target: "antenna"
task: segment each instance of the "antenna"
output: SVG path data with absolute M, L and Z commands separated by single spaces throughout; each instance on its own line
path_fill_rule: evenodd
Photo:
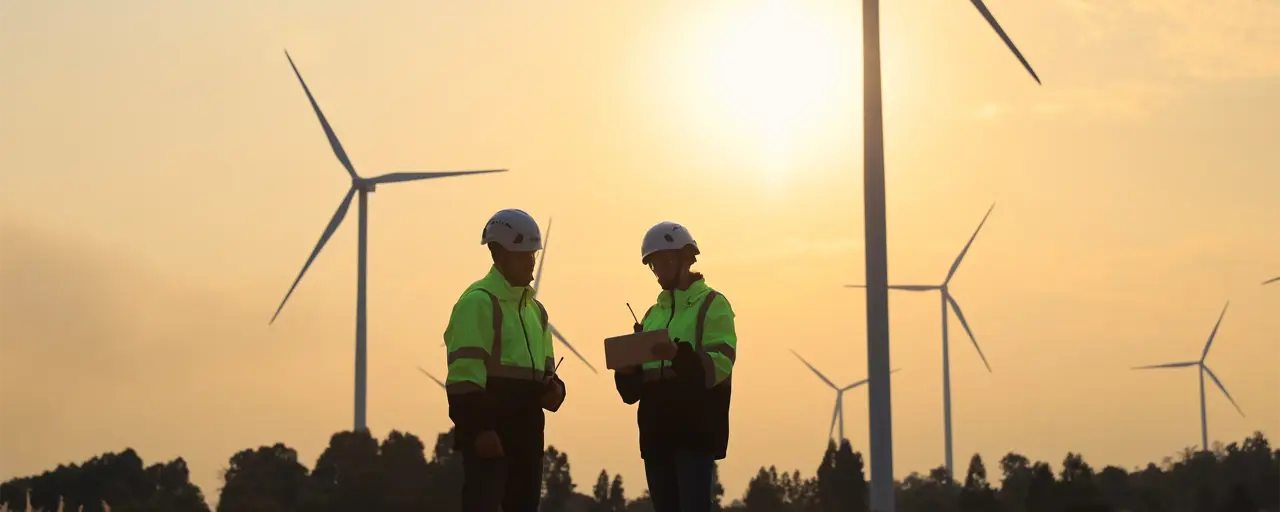
M 635 323 L 633 326 L 634 333 L 639 333 L 643 331 L 643 326 L 639 320 L 628 302 L 626 305 L 631 314 Z

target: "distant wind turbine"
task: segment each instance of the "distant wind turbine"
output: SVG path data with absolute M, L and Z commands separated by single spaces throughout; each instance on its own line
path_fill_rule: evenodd
M 551 232 L 551 219 L 549 219 L 546 233 L 543 237 L 543 248 L 540 255 L 533 283 L 530 284 L 534 291 L 533 298 L 536 298 L 541 284 L 541 275 L 547 249 Z M 589 362 L 585 357 L 580 354 L 554 326 L 548 319 L 548 329 L 556 339 L 562 343 L 594 373 L 599 373 Z
M 1262 285 L 1266 285 L 1271 283 L 1280 281 L 1280 277 L 1277 277 L 1273 278 L 1263 282 Z
M 994 207 L 993 203 L 975 231 L 953 263 L 941 285 L 889 285 L 888 289 L 911 291 L 941 291 L 943 397 L 945 452 L 945 462 L 948 475 L 954 477 L 951 406 L 951 395 L 948 320 L 948 308 L 953 309 L 962 326 L 968 335 L 988 371 L 992 371 L 973 334 L 961 309 L 949 290 L 949 284 L 975 239 Z M 845 285 L 850 288 L 865 288 L 865 285 Z
M 831 425 L 829 429 L 829 439 L 833 437 L 838 418 L 840 435 L 839 440 L 842 441 L 846 439 L 845 434 L 842 397 L 844 392 L 848 391 L 868 383 L 869 379 L 860 380 L 842 388 L 837 386 L 794 350 L 790 351 L 828 386 L 836 390 L 836 398 Z M 891 374 L 900 370 L 895 369 L 890 372 Z
M 880 0 L 862 0 L 863 42 L 862 46 L 863 86 L 863 190 L 865 254 L 867 339 L 866 344 L 869 378 L 869 417 L 870 509 L 879 512 L 892 512 L 896 510 L 894 485 L 892 407 L 890 380 L 890 351 L 888 302 L 886 200 L 879 8 Z M 969 0 L 1038 84 L 1040 80 L 1032 67 L 1000 25 L 982 0 Z
M 1219 318 L 1210 334 L 1199 360 L 1195 361 L 1172 363 L 1136 367 L 1132 369 L 1139 370 L 1145 369 L 1176 368 L 1197 366 L 1199 370 L 1199 383 L 1202 438 L 1202 450 L 1209 450 L 1207 427 L 1207 418 L 1204 376 L 1207 374 L 1243 417 L 1244 413 L 1218 378 L 1205 362 L 1209 351 L 1224 317 L 1229 304 L 1229 300 L 1221 313 Z
M 366 334 L 367 214 L 368 194 L 375 191 L 376 185 L 475 174 L 505 172 L 505 169 L 494 170 L 433 172 L 396 172 L 370 178 L 361 177 L 357 172 L 288 53 L 286 49 L 285 54 L 309 101 L 326 135 L 334 153 L 351 178 L 351 185 L 325 229 L 309 257 L 283 299 L 269 323 L 273 324 L 305 273 L 327 242 L 343 221 L 353 196 L 359 194 L 358 224 L 355 377 L 354 406 L 354 430 L 366 430 L 366 375 L 367 357 Z

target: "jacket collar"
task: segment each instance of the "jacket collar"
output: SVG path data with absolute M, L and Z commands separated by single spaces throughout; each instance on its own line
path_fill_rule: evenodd
M 489 272 L 479 282 L 480 286 L 497 296 L 499 300 L 508 301 L 519 301 L 522 297 L 532 297 L 534 292 L 533 288 L 529 286 L 514 286 L 509 283 L 499 270 L 495 266 L 491 266 Z
M 688 306 L 701 300 L 712 289 L 706 284 L 705 279 L 698 279 L 691 284 L 686 290 L 675 290 L 675 299 L 677 305 L 684 306 Z M 657 300 L 657 304 L 662 307 L 669 308 L 672 304 L 672 291 L 664 290 L 659 293 Z

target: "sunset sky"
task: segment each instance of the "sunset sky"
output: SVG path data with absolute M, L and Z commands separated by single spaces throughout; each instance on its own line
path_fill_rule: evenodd
M 568 391 L 565 407 L 548 418 L 547 442 L 568 453 L 579 490 L 587 492 L 601 468 L 622 473 L 633 498 L 644 489 L 633 408 L 620 402 L 605 366 L 601 339 L 630 331 L 626 301 L 642 311 L 659 289 L 637 254 L 644 229 L 664 219 L 688 225 L 703 250 L 698 267 L 735 307 L 739 340 L 729 454 L 720 467 L 731 500 L 762 464 L 811 473 L 820 460 L 835 395 L 787 351 L 798 351 L 834 380 L 846 383 L 866 377 L 864 294 L 841 285 L 863 282 L 861 2 L 753 0 L 611 2 L 572 0 L 458 2 L 301 0 L 189 2 L 138 0 L 127 2 L 0 2 L 0 478 L 8 479 L 132 446 L 148 463 L 184 456 L 210 503 L 218 497 L 219 473 L 235 451 L 284 441 L 311 467 L 332 433 L 351 428 L 356 234 L 354 208 L 272 327 L 267 322 L 349 185 L 282 53 L 287 48 L 360 172 L 509 168 L 509 173 L 384 186 L 370 197 L 369 424 L 377 438 L 396 428 L 432 440 L 450 427 L 444 393 L 414 367 L 445 374 L 442 334 L 454 299 L 490 265 L 479 232 L 493 211 L 515 206 L 554 223 L 540 295 L 557 327 L 603 371 L 595 376 L 557 344 Z M 1207 361 L 1245 411 L 1242 418 L 1216 389 L 1208 389 L 1209 437 L 1229 443 L 1258 430 L 1280 437 L 1280 284 L 1259 285 L 1280 273 L 1280 5 L 1276 0 L 1059 0 L 988 3 L 1045 83 L 1036 85 L 968 1 L 882 1 L 890 282 L 937 285 L 991 203 L 995 209 L 951 285 L 994 371 L 988 374 L 953 316 L 951 328 L 956 471 L 976 452 L 992 463 L 1011 449 L 1058 466 L 1067 451 L 1082 452 L 1090 465 L 1133 467 L 1200 443 L 1196 370 L 1132 371 L 1131 366 L 1196 359 L 1226 301 L 1232 301 Z M 891 311 L 895 464 L 898 477 L 943 464 L 939 306 L 936 294 L 893 293 Z M 856 450 L 867 451 L 866 391 L 846 393 L 846 430 Z

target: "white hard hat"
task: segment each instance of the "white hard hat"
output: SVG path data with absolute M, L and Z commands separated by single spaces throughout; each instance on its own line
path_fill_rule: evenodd
M 481 245 L 495 243 L 509 251 L 516 252 L 530 252 L 542 249 L 542 239 L 538 225 L 531 215 L 519 209 L 504 209 L 494 214 L 489 220 L 482 233 Z
M 687 229 L 680 224 L 668 221 L 664 221 L 653 226 L 646 233 L 643 239 L 641 251 L 642 255 L 642 263 L 646 262 L 650 255 L 660 251 L 681 249 L 687 246 L 692 246 L 694 255 L 699 254 L 697 244 Z

